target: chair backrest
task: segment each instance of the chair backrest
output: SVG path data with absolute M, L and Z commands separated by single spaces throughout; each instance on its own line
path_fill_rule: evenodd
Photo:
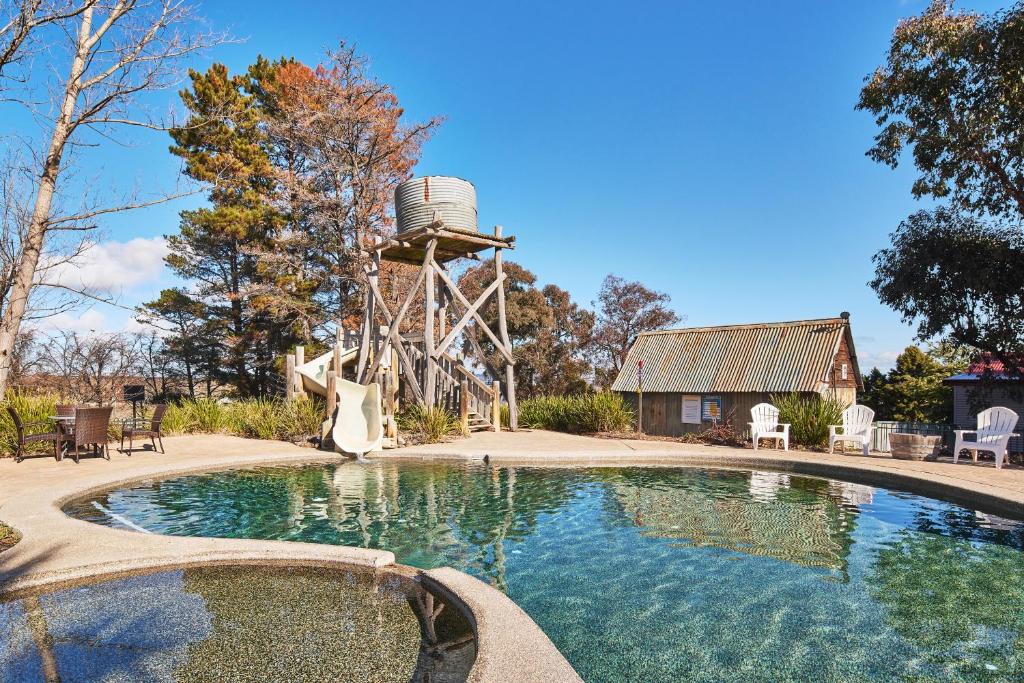
M 161 422 L 164 414 L 167 408 L 167 404 L 156 404 L 153 415 L 151 419 L 151 423 L 150 427 L 152 431 L 159 431 Z
M 863 433 L 869 431 L 874 420 L 875 411 L 866 406 L 855 404 L 848 407 L 842 414 L 843 427 L 846 434 Z
M 76 406 L 68 404 L 57 404 L 55 407 L 57 416 L 64 417 L 73 417 L 75 414 Z
M 108 442 L 108 434 L 110 418 L 113 408 L 112 406 L 92 408 L 77 408 L 75 412 L 75 446 L 101 443 L 104 444 Z
M 754 430 L 759 432 L 766 431 L 772 431 L 777 428 L 779 421 L 779 409 L 771 404 L 765 403 L 761 403 L 754 406 L 751 410 L 751 420 Z
M 1012 433 L 1018 421 L 1018 417 L 1017 413 L 1005 407 L 993 407 L 980 412 L 977 417 L 977 430 L 993 433 L 1006 434 Z
M 19 443 L 23 441 L 25 433 L 24 424 L 17 412 L 11 405 L 7 405 L 6 408 L 14 424 L 16 430 Z

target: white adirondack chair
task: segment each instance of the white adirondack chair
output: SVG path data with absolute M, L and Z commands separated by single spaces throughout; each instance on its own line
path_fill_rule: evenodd
M 758 450 L 759 439 L 764 438 L 782 440 L 784 450 L 788 450 L 790 424 L 779 424 L 779 409 L 768 403 L 761 403 L 751 408 L 751 416 L 752 420 L 749 424 L 753 441 L 754 450 Z
M 953 462 L 958 463 L 959 454 L 962 449 L 972 450 L 974 460 L 977 460 L 977 451 L 981 450 L 994 452 L 997 469 L 1001 468 L 1007 453 L 1010 438 L 1018 435 L 1013 432 L 1018 420 L 1018 414 L 1006 407 L 992 407 L 977 414 L 977 430 L 955 430 L 955 440 L 953 452 Z M 976 434 L 976 440 L 970 441 L 964 439 L 964 434 Z
M 829 442 L 830 453 L 834 453 L 834 443 L 839 442 L 852 442 L 860 444 L 864 455 L 868 455 L 873 431 L 874 411 L 866 406 L 854 404 L 842 412 L 842 425 L 833 425 L 829 427 L 830 431 Z M 836 431 L 841 428 L 842 434 Z

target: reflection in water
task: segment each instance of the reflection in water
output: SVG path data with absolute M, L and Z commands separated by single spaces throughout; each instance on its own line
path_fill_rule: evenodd
M 679 468 L 514 468 L 432 463 L 348 464 L 253 470 L 186 477 L 115 491 L 98 498 L 103 505 L 152 531 L 173 534 L 300 540 L 388 549 L 403 563 L 421 567 L 455 566 L 504 590 L 534 618 L 586 680 L 797 681 L 868 681 L 1023 680 L 1024 635 L 1024 525 L 935 500 L 837 481 L 777 473 Z M 117 526 L 84 500 L 67 509 L 74 516 Z M 422 633 L 431 630 L 422 620 L 435 610 L 426 602 L 414 606 Z M 458 643 L 458 639 L 438 639 L 438 652 Z
M 0 680 L 9 681 L 180 681 L 266 680 L 464 681 L 475 657 L 472 630 L 461 613 L 436 599 L 411 578 L 389 573 L 357 572 L 324 568 L 268 568 L 245 566 L 186 569 L 111 580 L 34 594 L 0 603 L 0 631 L 12 637 L 0 643 Z

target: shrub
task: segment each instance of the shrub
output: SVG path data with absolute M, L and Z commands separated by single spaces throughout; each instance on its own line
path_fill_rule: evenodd
M 790 438 L 793 443 L 809 447 L 824 447 L 828 445 L 829 425 L 841 424 L 842 414 L 847 405 L 833 396 L 805 395 L 798 393 L 772 395 L 771 401 L 780 411 L 779 422 L 790 424 Z
M 570 396 L 543 396 L 525 399 L 519 403 L 520 423 L 526 427 L 573 433 L 589 433 L 622 431 L 631 429 L 634 423 L 634 414 L 620 394 L 608 392 Z M 503 420 L 507 419 L 507 410 L 502 410 Z
M 48 429 L 39 428 L 32 430 L 32 433 L 40 431 L 52 431 L 54 426 L 50 418 L 56 413 L 57 396 L 52 394 L 36 395 L 12 390 L 8 392 L 5 398 L 3 407 L 0 411 L 0 452 L 6 455 L 13 456 L 17 447 L 17 433 L 13 420 L 7 411 L 6 406 L 13 407 L 24 423 L 39 422 L 45 422 L 50 423 Z M 28 444 L 27 453 L 39 453 L 48 452 L 52 453 L 53 445 L 44 443 Z
M 408 433 L 417 440 L 424 443 L 439 443 L 444 441 L 450 436 L 462 434 L 461 422 L 458 417 L 443 408 L 437 407 L 426 408 L 417 404 L 413 404 L 401 411 L 396 417 L 397 424 L 400 430 Z
M 164 431 L 169 434 L 224 433 L 251 438 L 299 441 L 318 435 L 325 411 L 323 403 L 316 399 L 301 399 L 289 402 L 281 399 L 247 399 L 226 403 L 205 399 L 183 400 L 168 407 L 163 423 Z

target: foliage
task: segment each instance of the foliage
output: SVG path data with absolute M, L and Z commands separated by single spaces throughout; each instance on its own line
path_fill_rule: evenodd
M 525 427 L 572 433 L 595 433 L 624 431 L 632 428 L 635 423 L 634 413 L 619 393 L 601 392 L 567 396 L 539 396 L 526 399 L 519 403 L 519 421 Z
M 23 423 L 44 423 L 49 426 L 29 430 L 29 434 L 53 430 L 52 416 L 56 414 L 56 405 L 59 401 L 58 396 L 54 394 L 33 394 L 26 392 L 10 390 L 6 395 L 3 407 L 0 411 L 0 453 L 13 456 L 17 447 L 17 434 L 13 420 L 6 409 L 8 405 L 17 412 Z M 37 453 L 52 452 L 53 445 L 44 443 L 28 444 L 27 453 Z
M 946 377 L 966 370 L 968 363 L 961 353 L 952 357 L 947 353 L 948 346 L 934 346 L 926 352 L 915 346 L 908 346 L 897 359 L 895 366 L 886 376 L 875 367 L 865 380 L 865 389 L 860 402 L 876 410 L 876 419 L 901 421 L 942 423 L 951 422 L 953 417 L 952 388 L 941 383 Z
M 296 442 L 307 440 L 319 434 L 324 414 L 324 406 L 319 400 L 302 399 L 289 402 L 279 399 L 247 399 L 230 402 L 220 402 L 202 398 L 194 400 L 183 400 L 169 406 L 162 425 L 167 434 L 222 433 L 251 438 L 284 440 Z
M 651 290 L 639 282 L 628 282 L 609 273 L 602 284 L 598 298 L 600 304 L 593 342 L 598 355 L 597 382 L 599 386 L 608 387 L 613 382 L 637 336 L 642 332 L 663 329 L 680 322 L 681 317 L 667 307 L 671 298 L 666 294 Z
M 515 262 L 505 261 L 502 268 L 506 275 L 505 290 L 508 331 L 514 346 L 516 385 L 519 396 L 526 398 L 547 394 L 561 395 L 585 391 L 588 386 L 585 377 L 591 373 L 588 352 L 595 316 L 572 301 L 569 293 L 554 285 L 536 287 L 536 276 Z M 467 355 L 478 358 L 477 347 L 483 352 L 485 365 L 492 376 L 501 377 L 496 368 L 501 367 L 502 359 L 490 338 L 474 324 L 465 341 Z M 478 296 L 493 277 L 494 265 L 492 259 L 464 272 L 458 285 L 471 301 Z M 496 301 L 493 295 L 482 308 L 481 315 L 494 332 L 498 331 L 498 318 Z
M 790 437 L 793 444 L 818 448 L 828 446 L 829 425 L 838 425 L 842 423 L 842 412 L 849 406 L 833 396 L 809 395 L 795 392 L 770 396 L 770 402 L 779 409 L 779 423 L 790 423 Z
M 462 434 L 462 427 L 459 418 L 443 408 L 435 406 L 430 408 L 426 408 L 418 404 L 412 404 L 400 412 L 396 417 L 399 429 L 408 434 L 418 441 L 424 443 L 438 443 L 446 441 L 450 437 Z
M 1017 367 L 1010 359 L 1024 351 L 1024 235 L 1018 227 L 996 227 L 940 207 L 933 211 L 918 211 L 901 224 L 891 237 L 893 246 L 878 253 L 874 258 L 876 272 L 871 284 L 882 302 L 899 312 L 907 323 L 918 322 L 918 338 L 929 339 L 944 335 L 957 346 L 990 351 L 1010 366 Z
M 169 238 L 168 266 L 191 284 L 187 290 L 171 290 L 146 306 L 141 317 L 165 324 L 173 334 L 167 346 L 184 365 L 190 394 L 195 395 L 193 372 L 203 367 L 209 384 L 214 373 L 231 384 L 242 397 L 270 395 L 278 358 L 296 344 L 313 343 L 328 321 L 349 319 L 364 309 L 359 286 L 364 249 L 374 237 L 392 233 L 390 209 L 394 187 L 410 175 L 421 146 L 441 121 L 409 125 L 403 123 L 403 110 L 390 87 L 368 75 L 365 59 L 343 43 L 326 64 L 311 68 L 292 59 L 267 60 L 261 57 L 243 74 L 230 75 L 226 67 L 217 63 L 204 73 L 191 72 L 191 87 L 181 93 L 190 115 L 188 125 L 172 130 L 172 152 L 183 159 L 185 175 L 209 186 L 208 206 L 182 212 L 179 233 Z M 187 328 L 198 329 L 204 344 L 196 347 Z
M 912 186 L 915 197 L 949 197 L 953 205 L 981 215 L 1021 218 L 1024 214 L 1024 89 L 1019 87 L 1024 77 L 1024 4 L 1017 2 L 1010 9 L 989 15 L 953 12 L 951 0 L 933 0 L 922 15 L 902 20 L 895 30 L 885 64 L 868 77 L 857 107 L 873 114 L 880 129 L 867 156 L 895 168 L 908 147 L 920 175 Z

